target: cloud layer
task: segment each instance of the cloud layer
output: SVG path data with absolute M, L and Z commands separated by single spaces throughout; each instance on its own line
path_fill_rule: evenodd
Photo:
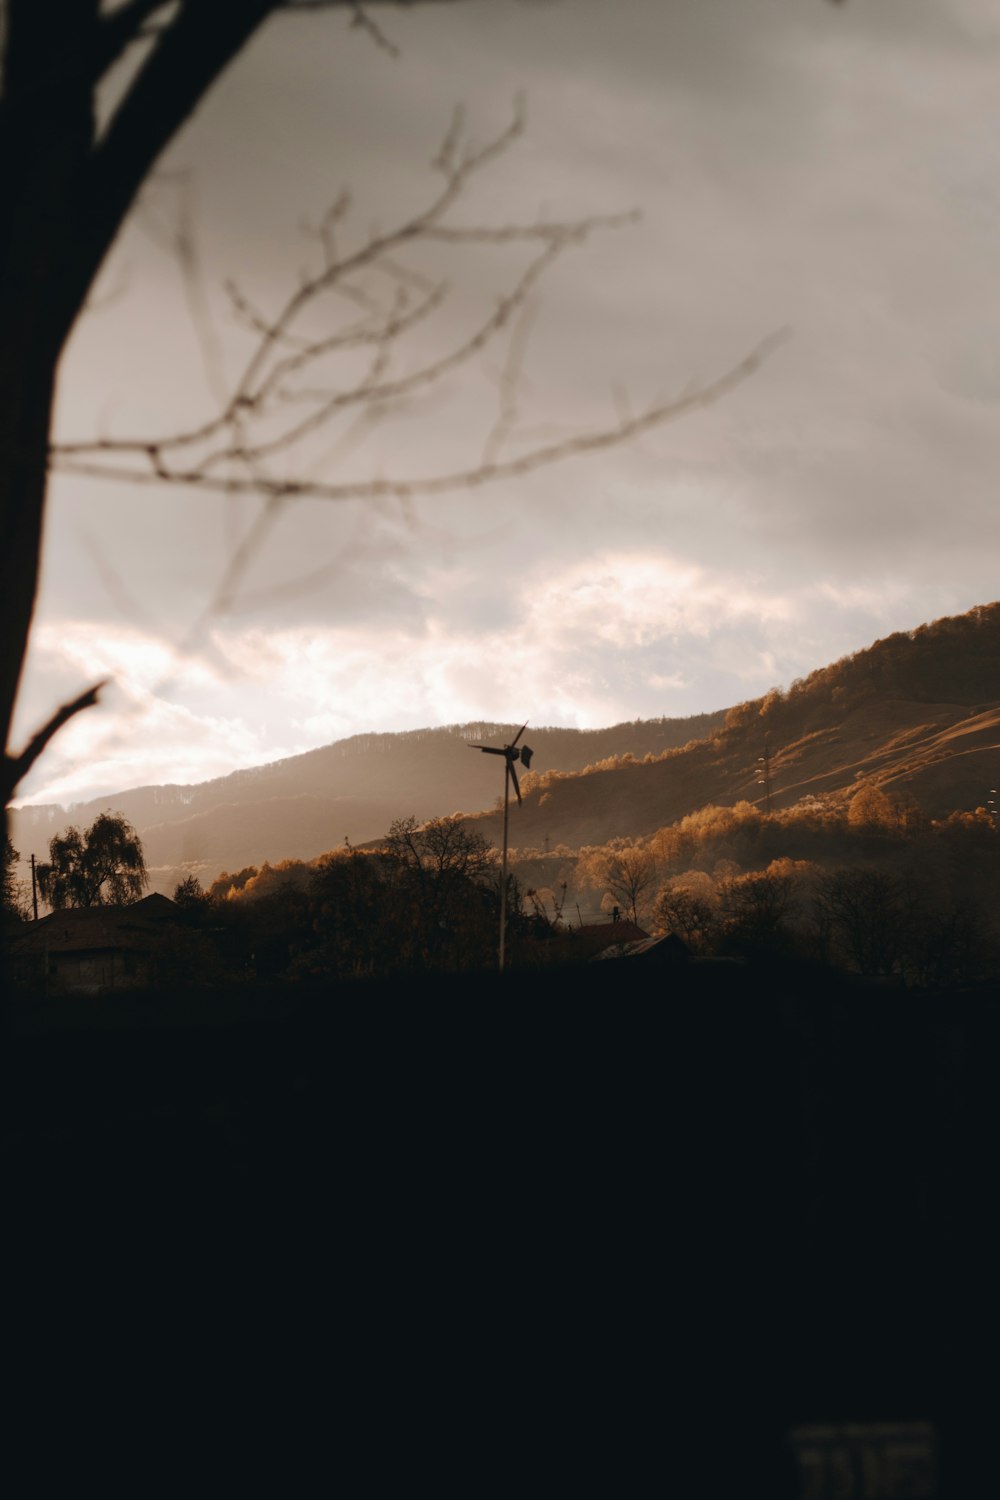
M 37 801 L 155 780 L 194 780 L 356 732 L 489 717 L 584 725 L 717 708 L 808 671 L 889 632 L 996 596 L 1000 374 L 996 281 L 1000 252 L 1000 135 L 995 127 L 1000 31 L 993 0 L 885 0 L 877 6 L 802 5 L 802 0 L 583 0 L 537 7 L 472 3 L 386 15 L 403 56 L 394 64 L 334 15 L 276 20 L 220 84 L 165 161 L 195 192 L 205 304 L 200 327 L 156 226 L 176 211 L 177 177 L 154 179 L 104 281 L 114 296 L 82 323 L 62 370 L 58 426 L 64 434 L 163 430 L 204 416 L 222 365 L 235 372 L 244 349 L 217 289 L 232 274 L 270 308 L 312 251 L 297 229 L 349 182 L 357 191 L 348 235 L 398 218 L 428 192 L 427 166 L 453 103 L 466 102 L 470 130 L 480 141 L 506 121 L 515 90 L 527 94 L 529 132 L 458 217 L 496 223 L 642 207 L 640 225 L 600 236 L 565 260 L 538 300 L 521 393 L 523 418 L 545 433 L 592 429 L 626 406 L 717 376 L 778 327 L 791 336 L 749 383 L 709 409 L 620 450 L 495 488 L 404 508 L 303 504 L 283 514 L 225 610 L 211 608 L 232 552 L 254 521 L 256 502 L 123 489 L 62 477 L 53 484 L 38 625 L 19 716 L 21 735 L 85 680 L 114 675 L 107 705 L 67 731 L 25 789 Z M 477 456 L 495 418 L 501 349 L 369 436 L 348 462 L 361 474 L 434 473 Z M 497 249 L 447 261 L 457 294 L 452 335 L 473 306 L 487 306 L 518 267 Z

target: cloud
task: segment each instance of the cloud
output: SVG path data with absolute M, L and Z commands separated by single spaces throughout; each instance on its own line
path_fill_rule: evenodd
M 149 783 L 199 781 L 287 753 L 252 722 L 251 704 L 242 702 L 239 685 L 226 680 L 205 657 L 180 655 L 157 638 L 128 627 L 111 628 L 83 620 L 43 624 L 36 632 L 32 650 L 37 682 L 111 680 L 98 706 L 78 715 L 61 731 L 21 788 L 20 802 L 81 801 L 111 791 Z M 43 718 L 38 689 L 20 708 L 21 724 Z
M 417 634 L 393 623 L 239 629 L 232 621 L 212 631 L 211 654 L 181 654 L 137 630 L 69 620 L 41 627 L 35 642 L 37 672 L 76 681 L 109 674 L 115 680 L 102 705 L 70 724 L 25 787 L 24 801 L 77 800 L 137 784 L 197 781 L 298 753 L 357 733 L 486 719 L 530 719 L 531 723 L 591 727 L 638 717 L 678 717 L 728 705 L 795 678 L 889 630 L 918 624 L 921 615 L 904 588 L 868 587 L 828 580 L 785 593 L 745 573 L 707 569 L 668 552 L 614 552 L 591 562 L 574 561 L 541 583 L 531 578 L 509 591 L 509 613 L 497 624 L 482 620 L 473 631 L 462 613 L 463 588 L 457 588 L 457 616 L 440 599 Z M 841 648 L 831 653 L 824 649 L 832 638 Z
M 629 0 L 526 5 L 419 6 L 386 19 L 403 52 L 394 64 L 334 15 L 276 20 L 237 62 L 172 148 L 167 166 L 194 169 L 208 294 L 232 371 L 247 353 L 216 292 L 234 272 L 264 307 L 275 307 L 313 246 L 295 229 L 352 182 L 359 192 L 349 234 L 394 222 L 434 187 L 427 166 L 452 105 L 466 98 L 470 133 L 480 141 L 506 121 L 515 89 L 528 93 L 528 134 L 459 216 L 498 222 L 642 207 L 642 222 L 570 254 L 544 290 L 525 367 L 524 420 L 591 428 L 613 416 L 615 386 L 633 403 L 719 374 L 778 326 L 793 336 L 748 383 L 711 408 L 626 448 L 473 494 L 401 508 L 290 506 L 251 569 L 232 614 L 206 620 L 188 653 L 177 648 L 206 611 L 257 502 L 98 487 L 64 477 L 52 484 L 39 623 L 18 717 L 22 737 L 85 682 L 110 673 L 119 687 L 61 738 L 30 785 L 36 792 L 215 774 L 359 731 L 499 716 L 583 725 L 720 707 L 852 652 L 880 635 L 993 598 L 1000 531 L 996 269 L 1000 247 L 1000 183 L 992 118 L 1000 25 L 993 0 L 902 0 L 838 7 L 787 0 Z M 59 417 L 65 432 L 149 430 L 204 418 L 211 400 L 175 267 L 134 223 L 118 249 L 131 271 L 127 297 L 82 320 L 61 371 Z M 375 433 L 356 459 L 360 473 L 434 472 L 480 448 L 496 414 L 497 350 L 485 368 L 462 373 L 445 400 L 422 403 Z M 460 318 L 510 276 L 509 248 L 489 248 L 456 270 Z

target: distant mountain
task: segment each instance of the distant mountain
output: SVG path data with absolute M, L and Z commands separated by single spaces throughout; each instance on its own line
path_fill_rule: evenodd
M 525 780 L 524 806 L 515 813 L 511 840 L 519 848 L 594 845 L 616 836 L 646 835 L 707 803 L 763 802 L 759 760 L 768 746 L 774 806 L 787 807 L 808 796 L 845 801 L 863 780 L 914 795 L 931 816 L 984 804 L 1000 776 L 1000 607 L 999 602 L 889 637 L 792 685 L 730 709 L 686 719 L 638 721 L 592 731 L 544 728 L 527 731 L 536 758 Z M 496 763 L 467 751 L 466 740 L 505 742 L 517 725 L 472 723 L 403 733 L 355 736 L 309 753 L 197 785 L 144 787 L 73 807 L 30 807 L 13 813 L 12 837 L 22 856 L 46 854 L 48 839 L 71 822 L 86 825 L 105 808 L 121 812 L 135 824 L 143 840 L 154 889 L 169 892 L 183 874 L 193 870 L 207 883 L 220 872 L 287 858 L 311 859 L 332 848 L 376 840 L 398 817 L 468 813 L 491 841 L 499 840 L 499 818 L 491 808 L 503 787 Z
M 207 883 L 223 870 L 287 858 L 311 859 L 330 849 L 379 837 L 394 819 L 413 815 L 422 820 L 458 811 L 472 813 L 492 804 L 502 787 L 495 763 L 470 753 L 465 742 L 479 739 L 501 744 L 520 726 L 480 722 L 400 733 L 358 735 L 301 755 L 198 784 L 140 787 L 67 808 L 51 805 L 22 808 L 12 813 L 12 838 L 25 859 L 32 851 L 43 858 L 50 838 L 70 823 L 85 826 L 107 808 L 125 815 L 141 833 L 153 888 L 170 894 L 178 879 L 193 869 Z M 535 751 L 535 766 L 573 771 L 620 753 L 655 754 L 703 737 L 721 727 L 725 711 L 686 718 L 637 721 L 597 730 L 532 728 L 526 737 Z
M 517 817 L 514 839 L 518 847 L 599 844 L 614 836 L 644 836 L 706 804 L 730 805 L 742 799 L 762 804 L 761 759 L 767 746 L 773 805 L 782 809 L 810 796 L 845 802 L 862 781 L 914 796 L 932 817 L 984 805 L 1000 774 L 1000 604 L 993 604 L 907 632 L 895 634 L 796 683 L 735 707 L 702 741 L 647 762 L 627 762 L 569 776 L 545 774 L 531 788 Z M 498 839 L 500 818 L 485 813 L 476 822 L 488 839 Z

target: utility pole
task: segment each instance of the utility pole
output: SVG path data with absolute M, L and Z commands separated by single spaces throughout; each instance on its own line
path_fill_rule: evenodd
M 770 770 L 770 757 L 769 730 L 764 736 L 764 754 L 758 758 L 758 785 L 764 785 L 764 806 L 765 814 L 769 815 L 772 810 L 772 796 Z

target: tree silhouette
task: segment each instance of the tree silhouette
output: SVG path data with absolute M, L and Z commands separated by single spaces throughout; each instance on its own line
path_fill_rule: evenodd
M 435 164 L 442 180 L 438 193 L 421 213 L 341 254 L 336 242 L 346 204 L 336 204 L 323 221 L 319 262 L 271 319 L 263 316 L 234 284 L 231 302 L 253 343 L 241 376 L 218 410 L 190 431 L 49 446 L 54 393 L 60 357 L 106 257 L 149 172 L 220 75 L 269 18 L 282 13 L 339 9 L 383 44 L 385 40 L 360 0 L 127 0 L 112 7 L 98 0 L 7 0 L 0 11 L 0 202 L 0 378 L 6 395 L 0 409 L 0 702 L 5 748 L 29 636 L 38 578 L 48 473 L 53 465 L 165 487 L 189 485 L 220 493 L 253 492 L 265 500 L 258 524 L 234 555 L 213 603 L 222 608 L 278 515 L 296 497 L 385 500 L 454 491 L 614 443 L 706 404 L 757 368 L 763 348 L 707 386 L 619 417 L 607 427 L 555 442 L 512 445 L 516 423 L 515 384 L 524 344 L 514 324 L 529 292 L 555 259 L 603 221 L 458 226 L 445 218 L 472 178 L 515 138 L 520 122 L 476 152 L 464 147 L 459 121 L 448 133 Z M 395 476 L 341 485 L 304 475 L 288 456 L 330 419 L 367 421 L 471 358 L 506 328 L 511 337 L 497 420 L 476 460 L 444 474 Z M 528 266 L 472 335 L 403 377 L 390 371 L 391 354 L 406 331 L 438 307 L 443 285 L 397 263 L 397 252 L 418 241 L 453 245 L 516 244 L 529 251 Z M 97 687 L 90 687 L 55 712 L 20 753 L 3 753 L 3 803 L 65 721 L 96 701 Z M 304 335 L 300 321 L 333 287 L 355 300 L 358 316 L 348 325 Z M 345 349 L 368 351 L 368 371 L 348 390 L 330 376 L 327 360 Z M 376 303 L 356 278 L 367 271 L 382 278 L 388 290 Z M 115 101 L 106 119 L 107 82 L 114 71 Z
M 54 909 L 130 904 L 139 900 L 148 883 L 141 840 L 133 827 L 122 815 L 105 813 L 99 815 L 86 832 L 73 826 L 50 840 L 50 861 L 36 867 L 41 894 Z
M 28 904 L 22 882 L 17 878 L 17 866 L 21 855 L 14 847 L 9 835 L 5 835 L 3 843 L 2 868 L 2 883 L 0 883 L 0 921 L 14 920 L 18 921 L 25 920 L 29 914 Z
M 767 948 L 779 942 L 787 918 L 794 907 L 796 881 L 792 875 L 769 870 L 750 872 L 722 881 L 718 890 L 720 911 L 728 941 L 736 947 Z
M 666 933 L 675 933 L 689 946 L 700 950 L 709 946 L 718 924 L 718 913 L 715 901 L 706 894 L 706 890 L 711 890 L 711 880 L 705 875 L 698 884 L 678 878 L 665 883 L 658 893 L 653 908 L 653 918 L 658 929 Z
M 823 874 L 819 880 L 815 899 L 818 918 L 823 928 L 830 933 L 835 950 L 851 967 L 868 976 L 889 975 L 898 969 L 907 938 L 905 890 L 893 872 L 866 866 L 838 867 Z

